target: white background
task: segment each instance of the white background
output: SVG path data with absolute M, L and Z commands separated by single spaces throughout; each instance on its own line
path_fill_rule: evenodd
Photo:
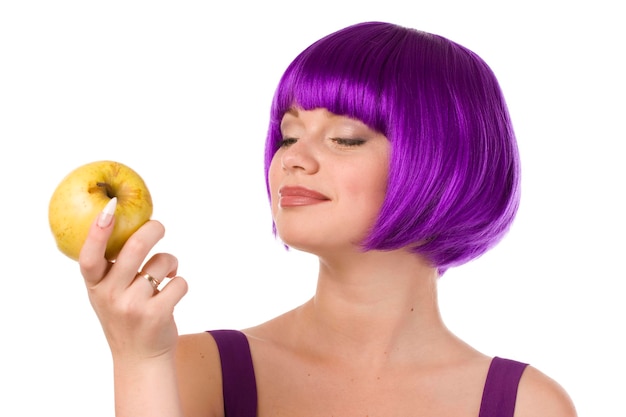
M 175 311 L 181 333 L 218 328 L 241 328 L 264 321 L 303 302 L 313 294 L 316 270 L 314 258 L 287 251 L 273 238 L 262 173 L 262 154 L 269 104 L 280 74 L 296 53 L 321 36 L 354 22 L 380 19 L 440 34 L 471 48 L 489 63 L 501 81 L 516 128 L 523 164 L 523 199 L 517 222 L 499 247 L 471 264 L 448 272 L 440 281 L 442 314 L 453 331 L 483 352 L 529 362 L 560 382 L 574 399 L 581 416 L 624 416 L 625 362 L 623 282 L 624 222 L 624 93 L 624 23 L 616 2 L 536 1 L 512 3 L 500 1 L 279 1 L 46 1 L 10 0 L 0 3 L 0 228 L 2 285 L 0 289 L 0 416 L 66 415 L 113 416 L 112 377 L 108 348 L 86 296 L 77 265 L 57 251 L 48 227 L 47 204 L 54 187 L 72 168 L 98 159 L 115 159 L 136 169 L 150 186 L 155 204 L 154 217 L 165 223 L 168 234 L 156 249 L 175 253 L 180 259 L 180 274 L 189 279 L 190 291 Z

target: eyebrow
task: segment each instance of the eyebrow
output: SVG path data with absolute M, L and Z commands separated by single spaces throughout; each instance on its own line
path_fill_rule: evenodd
M 290 107 L 285 113 L 285 114 L 289 114 L 294 116 L 297 117 L 298 117 L 299 113 L 297 109 L 293 107 Z

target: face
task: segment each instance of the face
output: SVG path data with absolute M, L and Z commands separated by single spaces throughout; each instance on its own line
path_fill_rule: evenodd
M 319 254 L 330 251 L 335 254 L 343 250 L 358 251 L 360 242 L 366 237 L 376 218 L 385 196 L 386 191 L 390 145 L 385 136 L 369 128 L 360 121 L 333 114 L 324 109 L 309 110 L 294 109 L 285 114 L 281 124 L 282 142 L 270 165 L 269 177 L 273 215 L 278 234 L 283 242 L 293 248 Z

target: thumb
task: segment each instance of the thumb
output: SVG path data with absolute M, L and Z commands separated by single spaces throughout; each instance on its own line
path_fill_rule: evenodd
M 105 257 L 108 240 L 113 230 L 114 222 L 114 215 L 117 203 L 117 198 L 113 197 L 107 204 L 92 224 L 80 252 L 79 257 L 80 270 L 83 276 L 88 283 L 93 284 L 97 283 L 107 271 L 109 264 Z

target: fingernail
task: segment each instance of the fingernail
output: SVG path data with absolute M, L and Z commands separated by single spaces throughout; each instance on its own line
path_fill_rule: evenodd
M 98 218 L 97 225 L 101 228 L 105 228 L 111 224 L 116 208 L 117 200 L 116 196 L 108 202 L 100 214 Z

